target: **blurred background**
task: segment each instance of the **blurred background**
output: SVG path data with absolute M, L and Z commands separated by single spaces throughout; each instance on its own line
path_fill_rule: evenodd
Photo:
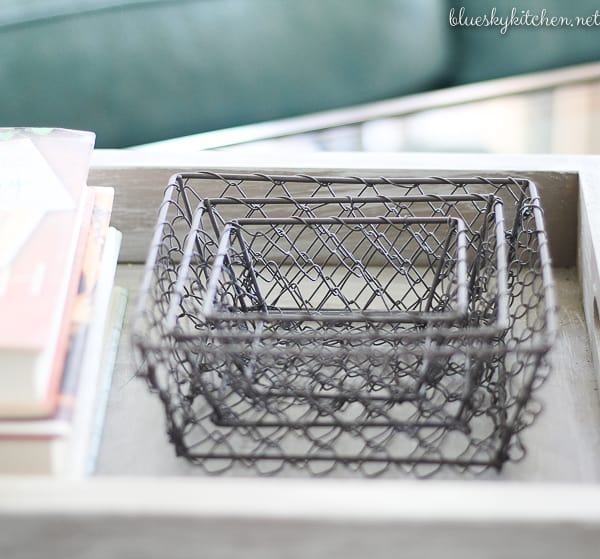
M 516 3 L 499 0 L 107 0 L 0 0 L 0 123 L 4 126 L 56 126 L 96 131 L 97 147 L 190 150 L 202 149 L 275 150 L 458 151 L 508 153 L 600 153 L 600 25 L 512 26 L 502 35 L 500 28 L 450 25 L 450 11 L 475 17 L 493 13 L 506 17 L 513 10 L 571 18 L 600 15 L 597 1 L 523 0 Z

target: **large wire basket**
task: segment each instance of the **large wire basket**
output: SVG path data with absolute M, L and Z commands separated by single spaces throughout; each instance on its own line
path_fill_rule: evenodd
M 547 373 L 546 356 L 554 334 L 554 306 L 549 255 L 537 193 L 534 184 L 524 179 L 416 179 L 196 174 L 174 176 L 166 192 L 147 266 L 134 328 L 134 344 L 141 362 L 140 370 L 165 406 L 169 434 L 179 454 L 209 471 L 235 470 L 234 466 L 264 473 L 297 466 L 313 473 L 327 473 L 341 466 L 373 476 L 396 467 L 426 476 L 444 465 L 474 469 L 499 468 L 508 459 L 518 459 L 523 451 L 519 434 L 539 410 L 532 395 Z M 230 243 L 236 220 L 311 219 L 370 218 L 460 219 L 465 226 L 468 267 L 468 301 L 466 315 L 446 321 L 409 313 L 411 320 L 391 320 L 389 307 L 378 322 L 351 308 L 334 309 L 332 320 L 312 314 L 297 316 L 311 310 L 297 305 L 287 318 L 258 297 L 259 306 L 236 307 L 240 291 L 231 292 L 222 300 L 214 288 L 206 298 L 211 270 L 216 284 L 243 287 L 246 300 L 253 288 L 251 274 L 238 283 L 235 269 L 249 271 L 240 241 L 239 263 L 218 245 Z M 320 197 L 337 201 L 321 203 Z

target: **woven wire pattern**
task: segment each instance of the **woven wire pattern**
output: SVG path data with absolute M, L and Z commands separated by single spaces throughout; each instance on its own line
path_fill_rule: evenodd
M 293 177 L 199 173 L 174 177 L 166 192 L 149 257 L 134 327 L 134 344 L 141 362 L 140 371 L 164 404 L 169 435 L 178 453 L 208 471 L 227 471 L 235 466 L 261 473 L 274 473 L 293 466 L 320 475 L 342 468 L 365 475 L 377 475 L 396 468 L 417 476 L 430 475 L 444 465 L 478 472 L 520 458 L 524 451 L 519 435 L 540 410 L 533 394 L 547 374 L 546 354 L 554 332 L 554 306 L 548 249 L 535 184 L 520 179 L 388 179 Z M 236 326 L 206 321 L 201 308 L 224 225 L 241 218 L 332 217 L 455 217 L 466 225 L 469 254 L 469 305 L 465 320 L 452 324 L 390 323 L 354 325 L 331 323 L 324 329 L 286 333 L 287 341 L 261 323 L 258 377 L 247 374 L 248 359 L 241 366 L 238 353 L 222 348 L 248 348 L 257 335 L 247 321 L 234 321 Z M 499 238 L 497 215 L 489 209 L 496 200 L 505 209 Z M 335 212 L 329 202 L 317 203 L 319 197 L 338 199 Z M 506 293 L 496 279 L 506 272 Z M 324 377 L 323 363 L 338 373 Z M 498 238 L 506 242 L 505 253 L 498 249 Z M 501 315 L 505 296 L 506 316 Z M 273 374 L 285 369 L 289 375 Z

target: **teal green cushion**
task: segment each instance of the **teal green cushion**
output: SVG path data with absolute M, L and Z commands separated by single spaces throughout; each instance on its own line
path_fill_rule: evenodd
M 537 71 L 600 59 L 600 26 L 592 27 L 510 27 L 503 36 L 498 28 L 484 27 L 452 27 L 452 39 L 456 43 L 457 57 L 455 83 L 466 83 L 510 75 Z M 497 14 L 501 16 L 510 16 L 512 7 L 517 8 L 517 15 L 529 9 L 532 15 L 539 15 L 545 9 L 548 16 L 561 16 L 573 18 L 577 16 L 592 16 L 597 9 L 600 15 L 600 3 L 596 0 L 579 0 L 575 2 L 566 2 L 562 0 L 521 0 L 515 3 L 505 3 L 494 0 L 451 0 L 450 4 L 455 8 L 455 16 L 462 5 L 465 16 L 481 16 L 491 13 L 492 8 L 497 7 Z M 600 16 L 596 19 L 600 24 Z
M 4 125 L 59 126 L 95 130 L 99 147 L 120 147 L 209 130 L 284 117 L 387 98 L 439 85 L 449 69 L 450 51 L 448 39 L 447 10 L 444 0 L 189 0 L 116 2 L 112 0 L 15 0 L 3 2 L 0 13 L 0 122 Z

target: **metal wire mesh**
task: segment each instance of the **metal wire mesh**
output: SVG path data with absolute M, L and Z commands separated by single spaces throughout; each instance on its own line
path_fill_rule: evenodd
M 532 394 L 546 375 L 546 355 L 554 333 L 554 305 L 548 249 L 535 185 L 523 179 L 389 179 L 198 174 L 175 176 L 166 191 L 149 258 L 134 326 L 134 344 L 141 362 L 140 370 L 165 406 L 168 431 L 178 453 L 209 471 L 230 471 L 234 466 L 269 474 L 292 466 L 320 475 L 341 468 L 374 476 L 395 468 L 417 475 L 429 475 L 444 465 L 480 471 L 520 457 L 523 451 L 519 434 L 539 410 Z M 465 226 L 468 267 L 468 303 L 465 318 L 456 321 L 388 320 L 393 307 L 385 307 L 386 321 L 365 320 L 366 305 L 342 305 L 346 321 L 310 314 L 320 308 L 297 298 L 287 318 L 254 291 L 242 240 L 222 232 L 230 221 L 264 219 L 311 219 L 418 218 L 459 219 Z M 241 285 L 251 306 L 239 307 L 238 290 L 223 298 L 206 296 L 211 269 L 222 285 Z M 219 262 L 219 236 L 240 250 Z M 418 270 L 424 259 L 414 259 Z

